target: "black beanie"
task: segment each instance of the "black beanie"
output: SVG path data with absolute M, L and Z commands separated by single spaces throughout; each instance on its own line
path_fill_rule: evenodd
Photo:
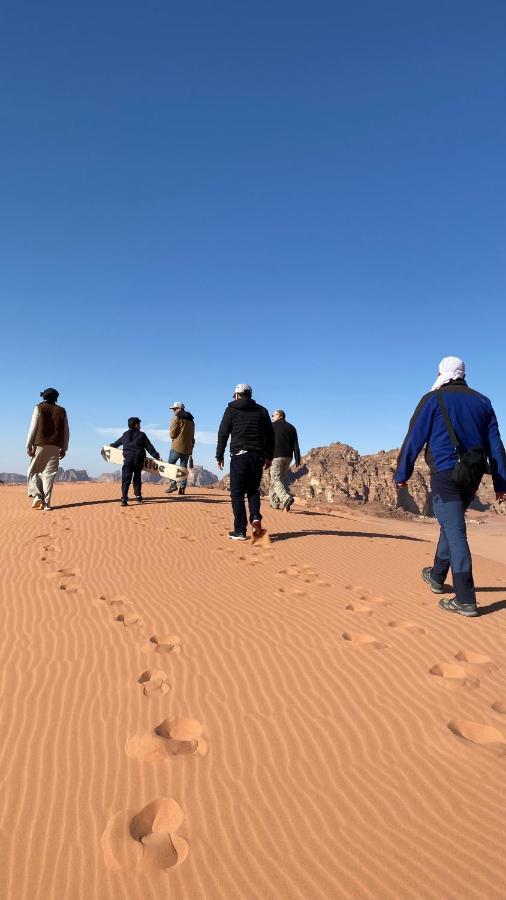
M 56 389 L 52 388 L 48 388 L 40 393 L 40 395 L 44 401 L 51 402 L 56 402 L 60 393 Z

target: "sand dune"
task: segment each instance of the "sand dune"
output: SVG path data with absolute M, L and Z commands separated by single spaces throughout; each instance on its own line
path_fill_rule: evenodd
M 419 574 L 432 557 L 435 528 L 432 524 L 378 520 L 345 511 L 265 513 L 271 540 L 234 545 L 225 538 L 231 522 L 227 495 L 198 489 L 168 500 L 158 486 L 146 485 L 146 504 L 119 509 L 115 484 L 57 485 L 53 513 L 32 512 L 21 487 L 2 488 L 1 600 L 1 881 L 8 900 L 157 900 L 161 897 L 213 900 L 377 898 L 504 898 L 503 849 L 506 761 L 506 566 L 499 561 L 506 542 L 494 533 L 493 558 L 474 556 L 479 603 L 491 613 L 471 621 L 441 613 Z M 484 532 L 476 530 L 480 553 L 487 553 Z

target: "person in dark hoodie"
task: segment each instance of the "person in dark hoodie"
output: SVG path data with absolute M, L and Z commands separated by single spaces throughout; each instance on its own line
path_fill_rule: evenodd
M 425 445 L 425 456 L 431 472 L 431 489 L 434 514 L 441 527 L 440 535 L 433 565 L 422 569 L 422 577 L 433 593 L 444 594 L 444 582 L 451 566 L 455 598 L 441 599 L 439 605 L 442 610 L 470 617 L 478 616 L 472 569 L 472 561 L 466 533 L 465 511 L 473 500 L 481 479 L 489 464 L 498 503 L 506 501 L 506 454 L 500 435 L 496 416 L 490 400 L 467 385 L 463 360 L 456 357 L 446 357 L 440 363 L 438 376 L 430 392 L 422 398 L 415 411 L 399 455 L 395 480 L 399 491 L 406 488 L 419 453 Z
M 172 444 L 168 460 L 169 464 L 175 464 L 179 463 L 182 467 L 187 467 L 190 455 L 191 455 L 195 444 L 195 424 L 193 416 L 185 409 L 185 405 L 180 401 L 176 401 L 172 404 L 173 416 L 169 426 L 169 436 L 172 440 Z M 178 490 L 179 495 L 184 495 L 187 483 L 186 479 L 182 479 L 177 483 L 173 480 L 170 481 L 166 492 L 171 493 Z
M 134 492 L 137 502 L 142 502 L 142 486 L 141 475 L 147 452 L 158 461 L 162 459 L 149 440 L 146 434 L 140 430 L 141 420 L 137 417 L 130 417 L 128 421 L 128 430 L 116 441 L 109 445 L 116 448 L 122 446 L 124 458 L 122 470 L 122 489 L 121 506 L 127 506 L 130 483 L 133 481 Z
M 274 431 L 267 409 L 257 404 L 252 398 L 252 387 L 247 384 L 237 384 L 234 393 L 234 400 L 227 406 L 219 428 L 216 456 L 218 466 L 221 470 L 224 465 L 224 456 L 228 438 L 231 437 L 230 450 L 231 455 L 230 476 L 231 501 L 234 515 L 234 528 L 229 534 L 230 540 L 246 541 L 247 519 L 244 497 L 248 497 L 249 516 L 255 538 L 262 535 L 259 489 L 263 470 L 270 467 L 274 453 Z

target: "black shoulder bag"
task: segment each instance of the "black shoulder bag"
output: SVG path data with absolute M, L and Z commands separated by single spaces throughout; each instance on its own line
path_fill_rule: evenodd
M 466 450 L 460 445 L 448 413 L 444 397 L 441 391 L 437 391 L 437 398 L 440 410 L 451 442 L 457 454 L 457 461 L 452 472 L 452 479 L 459 488 L 467 490 L 471 489 L 475 492 L 478 488 L 484 474 L 489 474 L 488 455 L 486 449 L 482 447 L 474 447 Z

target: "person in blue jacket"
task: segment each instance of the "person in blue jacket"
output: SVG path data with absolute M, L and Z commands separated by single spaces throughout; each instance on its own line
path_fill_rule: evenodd
M 433 510 L 440 525 L 440 535 L 433 566 L 422 569 L 422 576 L 434 593 L 444 593 L 444 581 L 451 566 L 455 598 L 440 600 L 439 607 L 444 610 L 468 616 L 478 615 L 472 569 L 472 561 L 466 533 L 465 512 L 475 495 L 479 482 L 466 488 L 460 486 L 451 478 L 458 459 L 457 449 L 452 442 L 437 394 L 441 394 L 460 449 L 464 451 L 481 447 L 487 454 L 497 500 L 501 503 L 506 500 L 506 454 L 500 435 L 496 416 L 489 399 L 468 386 L 465 379 L 465 364 L 457 357 L 446 357 L 440 363 L 438 377 L 431 390 L 421 399 L 412 418 L 399 455 L 395 479 L 398 489 L 405 488 L 413 472 L 415 461 L 425 445 L 425 457 L 430 469 Z
M 128 493 L 130 485 L 133 479 L 134 493 L 137 501 L 142 503 L 141 480 L 142 470 L 147 452 L 157 460 L 162 460 L 144 432 L 140 430 L 141 420 L 137 417 L 130 417 L 128 421 L 128 430 L 117 440 L 109 445 L 116 448 L 122 446 L 124 459 L 122 470 L 122 489 L 121 506 L 128 506 Z

